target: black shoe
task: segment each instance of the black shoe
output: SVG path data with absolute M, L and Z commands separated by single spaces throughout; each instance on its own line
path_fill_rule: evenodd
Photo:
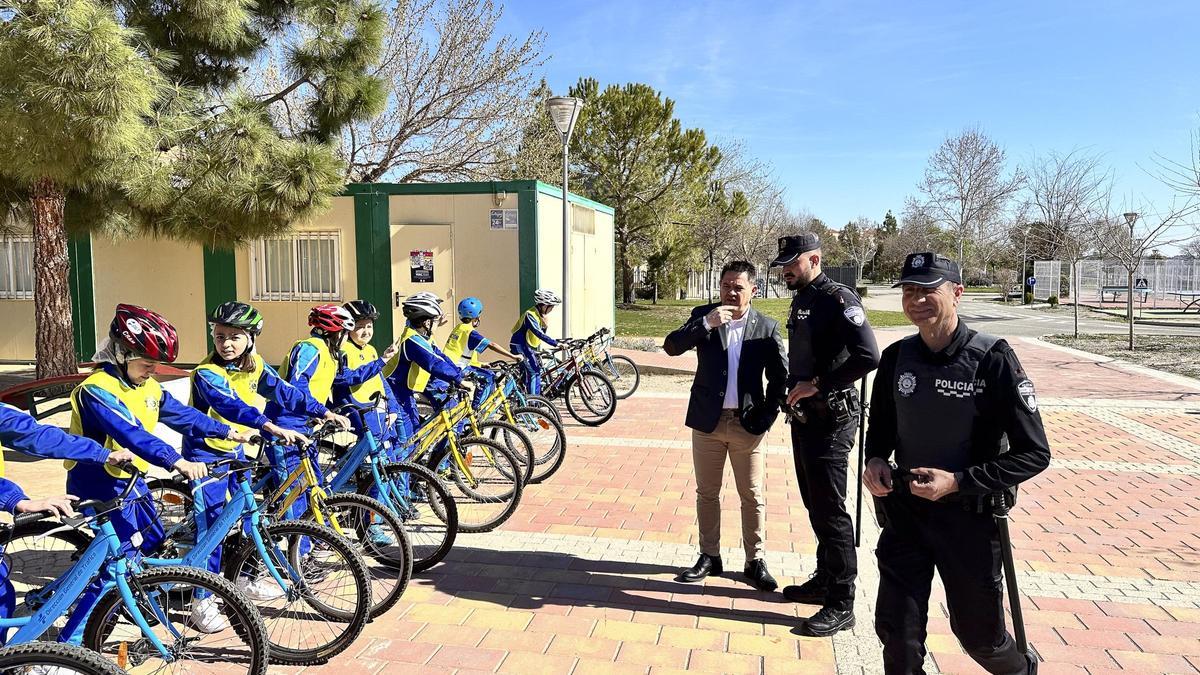
M 762 591 L 769 592 L 774 591 L 778 586 L 777 582 L 768 571 L 764 561 L 761 559 L 755 559 L 748 562 L 744 569 L 744 574 L 749 582 L 755 587 Z
M 852 628 L 855 624 L 855 618 L 852 610 L 844 610 L 829 606 L 825 606 L 802 624 L 801 629 L 805 635 L 816 637 L 824 637 L 832 635 L 842 630 Z
M 701 553 L 697 562 L 694 566 L 686 570 L 680 575 L 679 580 L 686 582 L 695 582 L 700 581 L 711 575 L 719 575 L 723 573 L 722 562 L 720 556 L 711 556 Z
M 792 602 L 805 604 L 824 605 L 828 590 L 828 578 L 819 572 L 813 574 L 806 582 L 800 585 L 789 585 L 783 589 L 783 594 L 786 599 Z

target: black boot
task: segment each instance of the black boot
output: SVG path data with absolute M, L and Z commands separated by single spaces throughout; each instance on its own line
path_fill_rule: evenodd
M 783 594 L 786 599 L 792 602 L 806 604 L 824 605 L 827 596 L 828 584 L 828 578 L 820 572 L 816 572 L 805 583 L 798 585 L 789 585 L 783 589 Z
M 768 571 L 764 561 L 761 559 L 755 559 L 748 562 L 744 569 L 744 574 L 750 583 L 755 587 L 762 591 L 769 592 L 774 591 L 778 586 L 777 582 Z
M 720 556 L 711 556 L 701 553 L 698 560 L 694 566 L 686 570 L 680 575 L 679 580 L 686 582 L 695 582 L 700 581 L 711 575 L 719 575 L 723 573 L 722 562 Z
M 801 631 L 806 635 L 816 637 L 824 637 L 832 635 L 842 630 L 852 628 L 855 624 L 853 609 L 841 609 L 831 606 L 825 606 L 802 624 Z

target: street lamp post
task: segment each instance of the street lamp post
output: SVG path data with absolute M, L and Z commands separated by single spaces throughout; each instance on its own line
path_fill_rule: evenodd
M 1128 348 L 1132 351 L 1134 347 L 1134 329 L 1133 306 L 1135 249 L 1134 226 L 1140 214 L 1133 212 L 1128 212 L 1123 214 L 1129 229 L 1129 247 L 1129 265 L 1127 269 L 1128 276 L 1127 302 L 1128 336 Z
M 546 103 L 547 110 L 561 137 L 563 152 L 562 202 L 563 206 L 563 282 L 562 295 L 563 337 L 570 337 L 570 314 L 568 310 L 570 295 L 570 240 L 571 236 L 568 177 L 568 166 L 569 140 L 583 105 L 582 99 L 574 97 L 550 97 Z

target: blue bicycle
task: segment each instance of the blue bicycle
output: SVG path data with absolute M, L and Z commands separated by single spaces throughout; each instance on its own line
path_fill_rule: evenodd
M 262 618 L 253 605 L 229 581 L 204 570 L 176 565 L 146 569 L 140 556 L 128 556 L 108 516 L 135 500 L 148 498 L 148 494 L 130 496 L 140 477 L 133 466 L 124 469 L 135 475 L 117 498 L 107 501 L 88 500 L 75 505 L 81 516 L 60 519 L 63 525 L 50 531 L 74 531 L 86 524 L 95 534 L 66 572 L 38 587 L 35 580 L 48 572 L 35 556 L 14 556 L 10 578 L 15 585 L 34 586 L 25 595 L 22 606 L 32 614 L 0 620 L 0 629 L 18 628 L 8 641 L 11 646 L 29 643 L 51 632 L 93 582 L 100 585 L 100 593 L 85 621 L 82 633 L 83 645 L 115 662 L 121 668 L 137 667 L 140 672 L 206 671 L 265 673 L 271 650 Z M 214 613 L 222 619 L 219 626 L 208 626 L 203 631 L 194 626 L 192 606 L 206 597 Z M 24 529 L 52 516 L 49 512 L 19 515 L 0 537 L 23 536 Z M 83 617 L 70 617 L 69 626 Z

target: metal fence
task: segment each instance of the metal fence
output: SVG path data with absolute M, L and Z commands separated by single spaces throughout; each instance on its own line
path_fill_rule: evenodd
M 1184 307 L 1200 297 L 1200 259 L 1188 258 L 1144 260 L 1134 274 L 1134 302 L 1138 307 L 1167 309 Z M 1071 288 L 1069 294 L 1081 303 L 1101 307 L 1124 307 L 1127 301 L 1129 279 L 1127 269 L 1115 260 L 1085 260 L 1078 263 L 1077 277 L 1078 289 Z M 1035 299 L 1045 299 L 1043 284 L 1052 288 L 1053 267 L 1057 265 L 1066 279 L 1070 278 L 1069 265 L 1059 261 L 1035 261 L 1034 266 L 1038 281 L 1035 287 Z

